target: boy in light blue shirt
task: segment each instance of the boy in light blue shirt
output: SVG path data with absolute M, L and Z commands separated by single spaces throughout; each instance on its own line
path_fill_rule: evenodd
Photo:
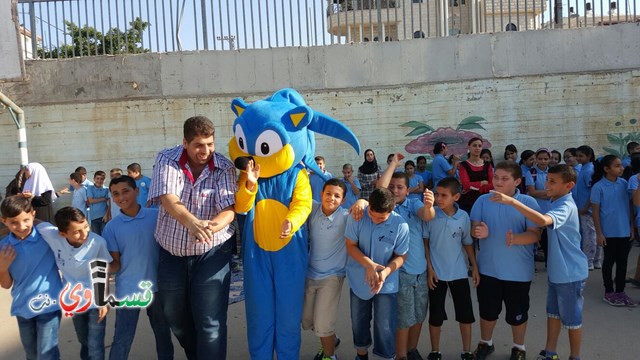
M 144 291 L 140 286 L 141 282 L 149 282 L 154 299 L 146 309 L 155 336 L 157 359 L 173 359 L 173 348 L 170 329 L 164 318 L 161 305 L 156 296 L 157 288 L 157 276 L 159 256 L 159 246 L 155 240 L 154 233 L 157 224 L 158 210 L 144 207 L 137 202 L 139 192 L 135 181 L 132 177 L 124 175 L 111 180 L 109 187 L 113 199 L 120 208 L 121 213 L 106 225 L 103 233 L 109 252 L 113 259 L 111 270 L 116 272 L 115 294 L 117 299 L 126 299 Z M 139 316 L 140 308 L 118 308 L 116 312 L 115 331 L 109 358 L 113 360 L 127 359 L 135 334 Z
M 472 236 L 480 239 L 477 260 L 480 277 L 480 282 L 477 288 L 480 318 L 481 338 L 474 355 L 479 360 L 483 360 L 496 349 L 492 339 L 493 329 L 502 310 L 503 301 L 506 309 L 505 321 L 512 327 L 513 343 L 510 360 L 518 360 L 525 359 L 526 353 L 524 343 L 529 305 L 529 292 L 534 273 L 534 262 L 533 243 L 539 241 L 540 231 L 537 225 L 507 205 L 497 203 L 490 200 L 490 194 L 481 195 L 473 206 L 470 215 L 472 223 Z M 517 188 L 522 179 L 522 170 L 518 164 L 504 161 L 496 165 L 493 182 L 495 191 L 514 198 L 538 212 L 538 203 L 531 197 L 520 193 Z M 506 241 L 509 237 L 524 238 L 518 243 L 525 243 L 530 245 L 507 246 Z
M 320 338 L 322 349 L 317 353 L 316 360 L 336 360 L 335 348 L 339 343 L 335 330 L 336 317 L 345 275 L 345 268 L 347 260 L 347 252 L 345 246 L 344 234 L 349 211 L 341 206 L 347 187 L 342 180 L 333 178 L 328 180 L 323 186 L 322 195 L 322 203 L 313 202 L 311 214 L 307 220 L 310 243 L 309 263 L 305 283 L 305 292 L 302 321 L 302 329 L 307 330 L 313 330 L 316 336 Z
M 38 225 L 36 227 L 53 252 L 57 266 L 61 273 L 66 287 L 74 288 L 78 284 L 84 289 L 94 289 L 90 263 L 96 260 L 101 260 L 107 263 L 112 261 L 105 240 L 97 234 L 90 232 L 89 224 L 81 211 L 73 207 L 64 207 L 56 212 L 55 221 L 58 227 L 45 222 Z M 92 301 L 86 312 L 74 313 L 72 318 L 77 337 L 81 345 L 80 359 L 105 359 L 104 342 L 108 306 L 99 306 Z
M 87 195 L 89 206 L 90 225 L 91 231 L 99 235 L 101 235 L 106 223 L 105 218 L 109 209 L 109 189 L 103 186 L 106 178 L 106 173 L 103 171 L 97 171 L 94 175 L 94 185 L 89 186 L 87 189 Z
M 435 212 L 435 218 L 425 224 L 426 249 L 428 264 L 429 294 L 429 328 L 432 350 L 427 359 L 438 360 L 442 358 L 439 348 L 439 344 L 442 324 L 447 318 L 445 307 L 446 296 L 448 289 L 453 299 L 455 311 L 455 319 L 459 322 L 463 348 L 460 359 L 467 360 L 474 359 L 471 350 L 471 341 L 472 325 L 475 321 L 468 279 L 467 258 L 472 269 L 472 275 L 474 286 L 478 285 L 480 278 L 475 258 L 469 217 L 466 212 L 460 209 L 456 203 L 460 196 L 461 183 L 452 176 L 439 181 L 436 191 L 436 202 L 438 206 Z
M 586 280 L 588 276 L 588 263 L 586 255 L 581 251 L 578 210 L 572 198 L 571 191 L 575 184 L 576 178 L 575 170 L 570 165 L 562 164 L 549 169 L 547 176 L 546 189 L 548 197 L 551 198 L 549 211 L 544 214 L 530 208 L 513 198 L 499 193 L 493 193 L 492 201 L 512 206 L 517 210 L 539 226 L 547 226 L 549 247 L 548 274 L 549 286 L 547 300 L 547 337 L 546 346 L 540 355 L 546 360 L 558 360 L 556 349 L 558 339 L 562 325 L 568 329 L 571 354 L 569 360 L 580 360 L 580 352 L 583 298 L 583 293 Z M 512 236 L 507 239 L 509 245 L 523 244 L 523 238 L 516 238 Z
M 19 195 L 6 198 L 0 207 L 1 219 L 11 233 L 0 241 L 0 285 L 6 289 L 11 289 L 11 315 L 16 317 L 21 340 L 27 359 L 59 359 L 58 334 L 61 315 L 60 307 L 55 305 L 62 288 L 53 253 L 33 225 L 35 212 L 29 198 Z
M 342 172 L 343 174 L 343 181 L 346 185 L 347 191 L 344 198 L 343 207 L 349 209 L 359 198 L 361 187 L 359 180 L 353 176 L 353 169 L 351 164 L 344 164 Z
M 82 184 L 82 176 L 79 172 L 75 172 L 70 174 L 70 181 L 69 179 L 70 186 L 74 189 L 72 195 L 72 201 L 71 205 L 76 208 L 82 211 L 86 218 L 87 215 L 88 201 L 87 193 L 87 189 Z
M 309 175 L 309 179 L 311 187 L 313 200 L 317 202 L 321 202 L 321 197 L 323 186 L 325 182 L 325 179 L 319 175 L 315 173 L 311 172 Z M 314 159 L 326 179 L 329 179 L 334 177 L 331 173 L 325 170 L 326 165 L 324 157 L 320 156 L 316 156 Z
M 138 192 L 137 200 L 138 204 L 143 207 L 147 207 L 148 195 L 149 190 L 151 187 L 151 179 L 141 173 L 142 169 L 139 163 L 133 163 L 127 166 L 127 175 L 134 179 L 139 193 Z
M 442 142 L 437 142 L 434 146 L 434 158 L 432 164 L 433 186 L 435 190 L 438 182 L 443 178 L 456 175 L 460 160 L 458 156 L 454 154 L 452 159 L 454 163 L 450 164 L 445 157 L 448 152 L 448 148 L 446 143 Z
M 368 349 L 373 342 L 373 354 L 385 359 L 393 359 L 395 355 L 395 341 L 394 332 L 396 328 L 398 280 L 398 270 L 404 262 L 409 246 L 409 227 L 402 217 L 394 212 L 395 203 L 393 194 L 387 189 L 375 189 L 369 198 L 369 205 L 363 218 L 359 221 L 348 219 L 345 234 L 348 257 L 346 272 L 350 287 L 351 313 L 353 337 L 358 359 L 364 360 L 368 358 Z M 372 317 L 374 322 L 374 339 L 371 338 L 370 323 Z
M 397 297 L 398 303 L 396 341 L 396 357 L 400 359 L 411 358 L 421 358 L 417 348 L 423 321 L 426 319 L 426 314 L 428 303 L 427 271 L 427 263 L 422 229 L 425 221 L 431 220 L 436 214 L 433 208 L 434 194 L 428 189 L 422 194 L 423 199 L 419 200 L 409 197 L 410 182 L 407 174 L 394 171 L 399 165 L 404 156 L 399 153 L 391 155 L 388 167 L 378 181 L 378 187 L 386 187 L 394 194 L 395 206 L 394 211 L 406 221 L 409 227 L 409 247 L 406 258 L 399 274 L 399 289 Z

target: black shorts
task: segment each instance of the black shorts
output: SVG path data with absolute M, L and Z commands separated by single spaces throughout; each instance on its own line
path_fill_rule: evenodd
M 468 278 L 451 281 L 437 281 L 435 290 L 429 289 L 429 324 L 432 326 L 442 326 L 444 320 L 447 320 L 447 315 L 445 309 L 445 305 L 447 289 L 450 290 L 454 305 L 456 320 L 458 323 L 469 324 L 475 322 Z
M 479 310 L 481 319 L 489 321 L 493 321 L 497 320 L 502 310 L 502 302 L 504 302 L 506 310 L 506 322 L 511 325 L 517 326 L 527 322 L 528 318 L 529 302 L 529 293 L 531 282 L 523 282 L 502 280 L 481 274 L 481 279 L 477 289 L 477 294 L 479 305 Z

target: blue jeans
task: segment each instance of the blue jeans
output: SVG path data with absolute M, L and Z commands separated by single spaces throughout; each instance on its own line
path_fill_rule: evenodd
M 99 218 L 91 220 L 90 225 L 91 231 L 99 235 L 102 235 L 102 231 L 103 231 L 106 224 L 104 223 L 102 218 Z
M 397 323 L 397 301 L 396 294 L 378 294 L 367 300 L 362 300 L 350 290 L 350 297 L 351 317 L 354 346 L 358 349 L 367 349 L 372 345 L 371 330 L 370 332 L 372 316 L 374 328 L 373 354 L 386 359 L 393 359 L 395 355 L 395 335 Z
M 172 255 L 161 247 L 158 271 L 158 298 L 161 302 L 166 320 L 169 324 L 173 333 L 183 348 L 188 359 L 225 359 L 227 347 L 227 313 L 230 282 L 231 238 L 218 249 L 213 249 L 201 255 L 180 257 Z
M 120 308 L 116 310 L 115 329 L 109 360 L 119 360 L 128 358 L 131 347 L 136 331 L 140 310 L 139 308 Z M 168 360 L 173 359 L 174 351 L 171 336 L 171 332 L 169 327 L 165 320 L 160 303 L 157 299 L 157 294 L 154 294 L 154 301 L 147 307 L 146 311 L 155 337 L 157 357 L 160 360 Z
M 80 359 L 84 360 L 88 359 L 93 360 L 104 360 L 105 356 L 105 349 L 104 345 L 105 333 L 107 319 L 105 317 L 102 321 L 98 323 L 99 314 L 97 307 L 80 314 L 74 314 L 72 319 L 78 340 L 81 345 Z
M 27 360 L 50 360 L 48 359 L 56 360 L 60 359 L 60 355 L 58 345 L 58 334 L 61 315 L 61 311 L 56 311 L 44 314 L 28 319 L 17 316 L 20 338 L 25 351 Z
M 563 326 L 569 329 L 579 329 L 582 324 L 582 316 L 584 300 L 583 294 L 586 280 L 560 284 L 549 282 L 546 308 L 547 316 L 551 318 L 560 319 Z

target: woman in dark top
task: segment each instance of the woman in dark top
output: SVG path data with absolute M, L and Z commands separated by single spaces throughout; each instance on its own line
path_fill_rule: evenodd
M 52 203 L 56 200 L 57 196 L 49 177 L 44 167 L 38 163 L 29 163 L 27 166 L 19 170 L 15 177 L 6 188 L 6 195 L 9 196 L 20 194 L 31 197 L 34 208 L 36 212 L 36 218 L 44 221 L 53 222 L 53 208 Z
M 381 170 L 377 163 L 376 159 L 375 154 L 372 149 L 368 149 L 365 151 L 364 158 L 365 158 L 363 164 L 359 167 L 358 172 L 358 179 L 361 185 L 360 198 L 367 200 L 372 192 L 375 190 L 377 181 L 381 174 Z

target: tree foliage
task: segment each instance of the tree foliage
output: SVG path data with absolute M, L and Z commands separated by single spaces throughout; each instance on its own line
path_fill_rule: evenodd
M 65 21 L 67 32 L 72 39 L 71 43 L 63 44 L 50 50 L 38 49 L 39 58 L 68 58 L 82 56 L 88 56 L 110 54 L 142 53 L 150 51 L 141 46 L 143 33 L 149 27 L 149 23 L 138 17 L 129 23 L 130 27 L 124 32 L 115 27 L 110 29 L 104 34 L 94 28 L 87 25 L 81 28 L 72 22 Z

